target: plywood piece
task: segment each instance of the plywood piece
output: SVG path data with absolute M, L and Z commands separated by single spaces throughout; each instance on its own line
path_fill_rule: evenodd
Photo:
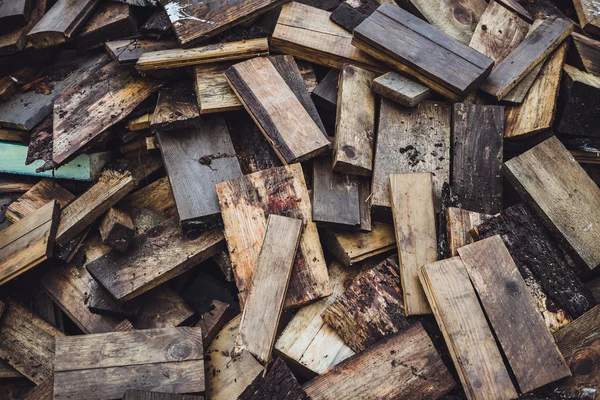
M 353 265 L 364 260 L 389 251 L 396 248 L 395 243 L 396 243 L 393 225 L 379 222 L 373 222 L 371 232 L 353 232 L 327 229 L 322 232 L 322 239 L 324 244 L 328 251 L 334 255 L 342 264 L 348 266 Z
M 386 98 L 396 102 L 406 107 L 413 107 L 417 105 L 422 101 L 430 97 L 432 93 L 428 87 L 403 76 L 395 72 L 389 72 L 374 79 L 372 83 L 372 91 Z
M 57 201 L 61 209 L 76 198 L 73 194 L 55 182 L 48 179 L 42 179 L 7 208 L 6 215 L 8 220 L 14 223 L 42 207 L 53 200 Z

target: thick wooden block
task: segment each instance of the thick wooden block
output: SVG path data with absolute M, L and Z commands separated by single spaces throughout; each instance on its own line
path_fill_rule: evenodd
M 594 36 L 600 35 L 600 17 L 598 9 L 598 5 L 595 1 L 591 0 L 574 0 L 573 3 L 575 7 L 576 12 L 580 22 L 580 26 L 587 32 Z
M 329 296 L 310 305 L 301 308 L 294 316 L 279 336 L 274 348 L 276 353 L 281 355 L 303 375 L 307 377 L 312 377 L 323 373 L 330 368 L 354 354 L 353 350 L 346 345 L 342 339 L 323 319 L 321 315 L 345 290 L 362 268 L 344 266 L 334 260 L 329 266 L 329 277 L 333 293 Z
M 402 298 L 402 290 L 400 286 L 400 279 L 396 256 L 391 256 L 375 267 L 365 272 L 356 279 L 321 315 L 324 321 L 334 329 L 353 351 L 360 352 L 387 336 L 395 333 L 410 324 L 402 310 L 404 306 Z
M 191 49 L 169 49 L 143 53 L 140 57 L 136 64 L 136 69 L 142 72 L 161 70 L 193 66 L 201 64 L 214 63 L 230 60 L 241 60 L 258 56 L 269 55 L 269 50 L 267 37 L 242 41 L 207 45 Z
M 177 43 L 174 41 L 156 41 L 141 39 L 133 41 L 131 39 L 121 40 L 107 41 L 105 44 L 105 49 L 110 56 L 121 65 L 136 64 L 142 54 L 149 52 L 153 52 L 170 49 L 177 47 Z
M 60 214 L 58 202 L 53 200 L 14 224 L 0 231 L 0 285 L 5 283 L 24 273 L 52 256 L 55 237 L 58 227 L 59 214 Z
M 390 175 L 390 187 L 392 210 L 399 261 L 404 307 L 404 314 L 407 316 L 423 314 L 430 314 L 431 310 L 419 281 L 418 271 L 424 265 L 437 261 L 438 257 L 437 250 L 436 221 L 433 199 L 433 185 L 431 173 L 416 173 L 412 174 L 396 174 Z
M 6 303 L 5 309 L 0 320 L 0 357 L 23 375 L 37 385 L 41 384 L 52 376 L 53 370 L 54 346 L 55 338 L 64 336 L 63 334 L 34 314 L 20 303 L 10 299 Z
M 367 350 L 348 359 L 304 385 L 305 392 L 314 400 L 351 398 L 359 400 L 368 399 L 390 399 L 394 398 L 411 399 L 434 399 L 442 396 L 454 387 L 455 383 L 424 329 L 417 323 L 399 333 L 382 341 Z M 415 380 L 415 374 L 422 378 Z
M 330 20 L 330 12 L 296 2 L 291 2 L 284 5 L 273 34 L 271 43 L 272 49 L 317 64 L 339 69 L 346 63 L 377 72 L 386 72 L 386 67 L 373 58 L 352 45 L 352 34 L 340 27 Z
M 382 98 L 380 111 L 374 163 L 374 169 L 371 188 L 373 194 L 371 199 L 372 209 L 376 218 L 380 218 L 391 215 L 391 206 L 389 186 L 389 175 L 397 173 L 431 172 L 433 176 L 434 188 L 434 201 L 436 213 L 441 209 L 441 196 L 443 184 L 450 182 L 450 166 L 451 108 L 449 104 L 428 101 L 424 101 L 418 105 L 416 109 L 408 109 Z
M 84 398 L 105 400 L 120 398 L 127 389 L 160 390 L 172 393 L 202 392 L 205 388 L 204 374 L 198 372 L 204 369 L 201 329 L 187 327 L 98 334 L 64 337 L 57 339 L 54 363 L 54 399 Z
M 207 226 L 214 225 L 220 218 L 220 210 L 217 196 L 214 188 L 215 184 L 233 179 L 243 175 L 224 119 L 218 115 L 214 117 L 205 117 L 192 128 L 170 132 L 162 132 L 158 134 L 164 162 L 168 175 L 181 225 L 187 229 L 196 226 Z
M 82 28 L 76 39 L 77 47 L 81 49 L 89 49 L 97 47 L 102 47 L 107 41 L 133 37 L 137 34 L 137 22 L 133 10 L 129 5 L 125 4 L 108 3 L 104 2 L 97 10 Z
M 145 233 L 135 237 L 125 253 L 113 251 L 87 264 L 87 268 L 94 278 L 99 282 L 118 300 L 125 301 L 132 299 L 160 284 L 179 275 L 213 255 L 223 247 L 223 235 L 219 230 L 215 229 L 204 232 L 197 239 L 186 239 L 177 224 L 175 217 L 170 219 Z
M 572 31 L 571 36 L 574 47 L 573 51 L 577 54 L 576 58 L 586 72 L 596 75 L 600 75 L 600 41 L 592 39 L 588 37 Z
M 301 387 L 293 374 L 282 359 L 278 358 L 274 363 L 270 365 L 264 375 L 259 374 L 254 380 L 239 396 L 237 400 L 256 400 L 265 398 L 269 398 L 285 400 L 308 400 L 310 399 Z
M 322 231 L 322 240 L 328 251 L 334 255 L 343 265 L 349 266 L 382 253 L 395 249 L 395 235 L 393 225 L 379 222 L 373 222 L 371 232 L 354 232 L 334 230 L 327 229 Z
M 215 185 L 225 227 L 225 234 L 234 270 L 235 281 L 240 293 L 239 296 L 242 307 L 245 302 L 251 282 L 269 214 L 282 215 L 303 220 L 305 225 L 287 293 L 285 307 L 295 307 L 309 303 L 331 294 L 327 270 L 316 226 L 312 219 L 312 211 L 308 192 L 300 163 L 287 166 L 268 169 Z
M 35 26 L 29 31 L 28 36 L 29 41 L 35 48 L 44 48 L 59 45 L 73 38 L 74 33 L 83 26 L 88 17 L 92 14 L 99 3 L 98 0 L 58 0 Z
M 562 240 L 588 268 L 593 269 L 600 264 L 600 249 L 597 245 L 600 239 L 600 230 L 593 228 L 600 225 L 600 190 L 556 137 L 551 137 L 537 146 L 505 163 L 505 172 L 512 185 L 543 219 L 555 236 Z
M 259 362 L 267 364 L 270 360 L 280 316 L 283 308 L 284 301 L 302 230 L 302 220 L 271 214 L 268 218 L 264 237 L 256 264 L 251 287 L 245 305 L 236 344 L 236 352 L 246 350 L 256 357 Z
M 333 149 L 333 170 L 337 172 L 355 175 L 371 176 L 373 167 L 373 151 L 375 131 L 375 97 L 371 89 L 372 82 L 377 74 L 352 65 L 345 65 L 342 69 L 339 80 L 335 139 Z
M 113 207 L 109 209 L 99 225 L 99 229 L 103 242 L 114 249 L 123 252 L 125 252 L 135 233 L 135 227 L 130 215 L 122 210 Z
M 9 205 L 6 212 L 6 216 L 8 220 L 14 223 L 37 210 L 53 200 L 57 201 L 61 209 L 76 198 L 74 195 L 54 181 L 47 179 L 42 179 L 35 185 L 14 202 Z
M 504 116 L 504 107 L 458 103 L 453 106 L 452 173 L 451 190 L 461 208 L 481 213 L 494 214 L 502 211 L 502 181 L 501 168 L 503 156 Z
M 555 50 L 570 33 L 573 29 L 573 24 L 569 21 L 560 18 L 546 20 L 521 42 L 518 47 L 497 66 L 479 88 L 499 99 L 501 99 L 513 89 L 528 73 L 548 56 L 551 52 Z
M 491 325 L 515 376 L 522 392 L 528 392 L 552 382 L 571 375 L 570 371 L 540 315 L 534 307 L 532 298 L 509 252 L 500 236 L 497 235 L 457 249 L 459 254 L 468 272 Z
M 432 93 L 428 87 L 407 78 L 395 72 L 389 72 L 374 79 L 372 83 L 372 91 L 386 98 L 396 102 L 406 107 L 413 107 L 417 105 L 422 101 L 430 97 Z
M 510 399 L 518 396 L 512 383 L 493 335 L 489 327 L 464 265 L 458 256 L 423 266 L 420 272 L 420 279 L 436 319 L 443 334 L 468 399 Z
M 193 127 L 199 120 L 199 109 L 193 88 L 186 82 L 182 82 L 178 84 L 172 85 L 159 91 L 157 104 L 150 120 L 150 126 L 153 131 L 164 132 Z
M 473 238 L 471 232 L 474 228 L 478 227 L 488 219 L 492 217 L 491 215 L 483 214 L 459 208 L 450 207 L 446 209 L 446 225 L 448 245 L 448 249 L 451 256 L 458 256 L 457 249 L 473 242 Z
M 0 24 L 3 26 L 0 29 L 1 33 L 9 32 L 14 30 L 27 24 L 32 6 L 33 0 L 12 0 L 14 1 L 3 2 L 0 5 Z
M 561 133 L 565 133 L 571 135 L 600 137 L 600 94 L 600 77 L 579 70 L 569 65 L 563 65 L 563 83 L 561 91 L 561 99 L 563 103 L 556 130 Z
M 494 61 L 483 55 L 391 3 L 385 3 L 354 30 L 353 44 L 362 50 L 404 72 L 414 77 L 434 90 L 453 100 L 464 97 L 489 75 Z M 452 69 L 446 67 L 453 64 Z

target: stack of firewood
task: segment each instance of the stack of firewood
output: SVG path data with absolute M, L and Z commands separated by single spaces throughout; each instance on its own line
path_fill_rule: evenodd
M 600 2 L 589 0 L 141 0 L 0 0 L 0 400 L 207 400 L 516 399 L 600 399 L 600 71 Z

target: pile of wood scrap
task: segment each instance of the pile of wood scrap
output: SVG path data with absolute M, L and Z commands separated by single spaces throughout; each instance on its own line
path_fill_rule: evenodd
M 0 400 L 340 400 L 443 399 L 447 400 L 600 399 L 600 2 L 583 0 L 0 0 Z

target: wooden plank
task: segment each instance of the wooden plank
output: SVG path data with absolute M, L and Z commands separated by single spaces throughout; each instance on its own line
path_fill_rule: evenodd
M 404 308 L 404 315 L 408 316 L 423 314 L 430 314 L 431 310 L 419 281 L 418 271 L 424 265 L 437 261 L 438 257 L 437 250 L 436 221 L 433 199 L 433 182 L 431 173 L 415 173 L 411 174 L 396 174 L 390 175 L 390 189 L 394 227 L 398 252 Z
M 310 305 L 301 308 L 286 326 L 277 339 L 274 349 L 276 354 L 281 356 L 304 376 L 311 377 L 323 373 L 330 368 L 354 354 L 353 350 L 348 347 L 340 337 L 330 326 L 326 324 L 321 315 L 344 291 L 361 269 L 360 267 L 346 267 L 335 261 L 329 265 L 329 277 L 333 293 L 329 296 Z
M 35 48 L 45 48 L 59 45 L 66 42 L 71 39 L 76 31 L 81 28 L 86 20 L 94 11 L 98 3 L 98 0 L 58 0 L 35 26 L 29 31 L 28 36 L 29 41 Z
M 143 53 L 153 52 L 170 49 L 177 47 L 177 43 L 174 41 L 157 41 L 141 39 L 127 39 L 123 40 L 106 41 L 105 45 L 105 49 L 110 56 L 121 65 L 136 64 Z
M 330 17 L 331 20 L 349 32 L 351 32 L 365 19 L 375 11 L 380 4 L 377 0 L 369 0 L 349 1 L 347 0 L 334 9 Z
M 167 328 L 180 326 L 187 324 L 193 320 L 196 314 L 194 310 L 187 304 L 181 296 L 167 285 L 163 284 L 147 292 L 132 302 L 140 305 L 140 310 L 137 316 L 133 319 L 133 323 L 136 329 L 146 329 Z
M 586 72 L 596 75 L 600 75 L 600 41 L 592 39 L 588 37 L 572 31 L 571 36 L 574 47 L 574 52 L 576 52 L 578 61 Z
M 213 188 L 215 184 L 242 176 L 242 172 L 224 119 L 219 116 L 204 118 L 196 124 L 194 128 L 158 134 L 164 162 L 175 201 L 180 222 L 183 227 L 188 228 L 195 226 L 210 226 L 219 220 L 220 210 L 216 193 Z
M 295 93 L 268 58 L 255 58 L 233 66 L 225 72 L 226 77 L 234 91 L 274 149 L 283 163 L 287 164 L 307 160 L 328 150 L 330 143 Z
M 347 63 L 369 70 L 379 72 L 386 72 L 386 67 L 373 58 L 352 45 L 352 34 L 337 25 L 330 20 L 330 12 L 296 2 L 291 2 L 284 5 L 273 34 L 271 44 L 272 50 L 292 55 L 298 58 L 317 64 L 339 69 Z
M 215 185 L 225 227 L 225 234 L 234 270 L 234 274 L 242 308 L 248 294 L 262 239 L 265 231 L 268 214 L 282 215 L 303 220 L 305 225 L 286 297 L 285 307 L 298 306 L 306 304 L 331 294 L 331 289 L 316 226 L 311 217 L 312 212 L 308 193 L 300 163 L 287 166 L 268 169 Z
M 480 88 L 484 91 L 494 96 L 498 99 L 501 99 L 513 89 L 532 69 L 546 58 L 551 52 L 555 50 L 570 33 L 573 29 L 572 22 L 559 18 L 558 19 L 546 20 L 521 42 L 518 47 L 497 66 L 482 84 Z
M 52 201 L 0 232 L 0 285 L 4 284 L 29 270 L 52 256 L 55 236 L 57 231 L 59 214 L 59 207 L 57 201 Z
M 580 22 L 580 26 L 587 32 L 594 36 L 598 36 L 600 33 L 600 7 L 595 1 L 591 0 L 574 0 L 573 2 L 578 18 Z
M 144 35 L 154 39 L 172 35 L 172 30 L 170 21 L 167 13 L 164 8 L 160 7 L 156 7 L 158 8 L 153 12 L 145 23 L 140 28 L 140 33 L 144 34 Z M 176 45 L 173 47 L 177 47 L 180 45 L 175 41 Z M 133 1 L 137 0 L 130 0 Z
M 458 256 L 457 249 L 468 244 L 473 243 L 473 238 L 470 231 L 479 226 L 492 217 L 491 215 L 483 214 L 459 208 L 450 207 L 446 209 L 446 225 L 448 246 L 451 257 Z
M 169 49 L 143 53 L 140 57 L 136 64 L 136 69 L 142 72 L 161 70 L 193 66 L 221 62 L 229 60 L 242 60 L 254 57 L 268 55 L 269 50 L 267 37 L 242 41 L 207 45 L 191 49 Z
M 5 379 L 20 378 L 24 377 L 20 373 L 3 360 L 1 358 L 0 360 L 0 379 Z M 4 308 L 4 302 L 0 307 Z
M 249 353 L 245 351 L 238 355 L 234 355 L 235 342 L 238 332 L 241 319 L 241 315 L 239 315 L 229 322 L 218 334 L 206 353 L 206 394 L 212 400 L 230 400 L 238 397 L 254 379 L 258 375 L 263 371 L 263 366 Z
M 434 399 L 442 396 L 454 387 L 455 383 L 424 329 L 417 323 L 395 335 L 378 343 L 367 350 L 348 359 L 304 385 L 305 392 L 314 400 L 339 398 L 368 399 L 374 398 L 387 399 L 397 398 L 408 399 Z M 415 374 L 423 378 L 415 380 Z
M 63 246 L 96 220 L 100 216 L 125 196 L 135 187 L 135 183 L 131 175 L 127 172 L 122 174 L 111 170 L 106 170 L 102 174 L 97 183 L 63 209 L 61 212 L 60 222 L 56 236 L 56 243 Z
M 408 326 L 409 322 L 404 315 L 403 311 L 404 307 L 398 266 L 396 256 L 391 256 L 373 268 L 365 272 L 356 279 L 321 315 L 324 321 L 331 326 L 351 349 L 358 353 L 387 336 L 395 333 Z
M 564 242 L 571 251 L 590 269 L 594 269 L 600 262 L 600 248 L 595 245 L 600 239 L 600 231 L 592 228 L 600 223 L 600 190 L 556 137 L 552 137 L 523 154 L 510 160 L 505 163 L 505 172 L 512 185 L 543 219 L 554 235 Z
M 548 58 L 541 70 L 538 77 L 531 87 L 521 104 L 516 106 L 506 107 L 505 120 L 505 138 L 522 138 L 549 129 L 552 125 L 554 118 L 562 69 L 566 54 L 568 43 L 565 42 L 554 51 Z
M 333 170 L 337 172 L 355 175 L 370 176 L 372 173 L 375 126 L 375 97 L 371 89 L 372 82 L 376 74 L 361 68 L 346 64 L 342 69 L 339 79 L 335 139 L 333 149 Z
M 22 398 L 22 400 L 53 400 L 53 387 L 54 381 L 53 376 L 40 384 L 28 392 L 25 397 Z
M 201 328 L 172 328 L 63 337 L 56 340 L 56 348 L 54 364 L 55 377 L 54 386 L 54 399 L 81 397 L 93 399 L 113 399 L 122 395 L 127 389 L 162 390 L 172 393 L 202 392 L 205 387 L 204 376 L 195 372 L 203 370 L 203 357 Z
M 123 397 L 123 400 L 201 400 L 204 398 L 201 396 L 186 395 L 182 395 L 167 393 L 163 393 L 146 391 L 131 389 L 126 391 Z
M 0 357 L 35 384 L 41 384 L 52 376 L 53 369 L 54 347 L 55 338 L 62 337 L 62 333 L 35 315 L 21 304 L 9 298 L 6 304 L 6 308 L 0 320 Z
M 180 82 L 180 83 L 164 88 L 159 91 L 157 104 L 150 120 L 150 126 L 153 131 L 170 131 L 194 127 L 199 121 L 199 111 L 195 94 L 188 82 Z
M 436 213 L 441 209 L 441 200 L 442 186 L 450 182 L 450 165 L 451 109 L 449 104 L 429 101 L 424 101 L 418 105 L 416 109 L 408 109 L 382 98 L 380 111 L 372 182 L 371 189 L 373 194 L 371 200 L 372 208 L 376 218 L 391 215 L 391 207 L 389 185 L 389 175 L 397 173 L 430 172 L 434 174 L 434 202 Z
M 519 204 L 506 209 L 500 214 L 477 225 L 474 230 L 475 237 L 483 239 L 496 235 L 500 235 L 518 267 L 521 271 L 524 266 L 531 271 L 548 297 L 559 307 L 563 309 L 573 318 L 577 318 L 590 308 L 595 305 L 596 301 L 574 272 L 569 259 L 564 253 L 562 248 L 538 218 L 533 211 L 523 205 Z
M 9 205 L 6 211 L 6 217 L 10 222 L 15 223 L 53 200 L 58 202 L 59 208 L 63 208 L 75 198 L 73 194 L 55 182 L 49 179 L 42 179 L 18 199 Z
M 372 257 L 389 251 L 395 249 L 395 233 L 392 225 L 379 222 L 373 222 L 371 232 L 352 232 L 348 231 L 324 230 L 321 232 L 323 242 L 329 252 L 333 254 L 343 265 L 348 266 L 353 265 L 359 262 Z
M 202 328 L 202 335 L 204 348 L 207 349 L 220 331 L 234 316 L 234 311 L 229 304 L 217 300 L 213 300 L 210 310 L 203 314 L 201 318 L 195 326 Z
M 502 4 L 503 6 L 517 14 L 521 18 L 528 22 L 533 22 L 533 18 L 529 12 L 516 0 L 498 0 L 498 3 Z
M 33 0 L 27 24 L 20 28 L 15 29 L 0 35 L 0 56 L 4 56 L 16 53 L 24 49 L 28 42 L 27 34 L 40 20 L 44 16 L 46 9 L 46 0 Z M 12 2 L 5 2 L 8 4 L 12 4 Z
M 296 378 L 281 358 L 277 358 L 267 369 L 263 375 L 259 374 L 253 381 L 239 396 L 237 400 L 248 400 L 266 398 L 275 398 L 283 400 L 308 400 L 310 399 L 301 387 Z
M 372 83 L 372 91 L 386 98 L 396 102 L 406 107 L 413 107 L 417 105 L 422 101 L 430 97 L 432 93 L 429 88 L 419 83 L 409 79 L 395 72 L 389 72 L 374 79 Z
M 456 100 L 466 95 L 488 76 L 493 66 L 492 60 L 393 4 L 387 2 L 355 29 L 352 43 L 360 49 L 404 72 L 447 97 Z M 447 65 L 454 65 L 453 69 L 446 68 Z
M 135 233 L 135 227 L 132 219 L 130 215 L 122 210 L 112 207 L 111 207 L 105 215 L 100 224 L 99 227 L 100 234 L 104 243 L 112 248 L 122 252 L 125 252 Z
M 196 94 L 201 114 L 205 114 L 239 110 L 243 110 L 243 105 L 231 88 L 228 83 L 224 73 L 232 65 L 231 61 L 222 63 L 200 65 L 194 67 Z
M 132 8 L 128 4 L 104 3 L 98 9 L 86 23 L 76 37 L 76 43 L 78 48 L 83 49 L 89 49 L 103 46 L 105 42 L 125 38 L 132 37 L 137 34 L 137 22 Z
M 120 67 L 118 63 L 113 61 L 77 85 L 72 86 L 61 94 L 54 104 L 53 145 L 53 160 L 59 164 L 63 163 L 87 145 L 91 145 L 99 136 L 104 131 L 127 116 L 138 105 L 160 87 L 161 83 L 151 79 L 138 77 L 130 69 Z M 88 112 L 91 108 L 96 112 Z
M 468 399 L 483 399 L 516 398 L 517 394 L 504 364 L 500 353 L 471 283 L 463 263 L 458 256 L 423 266 L 420 272 L 420 279 L 436 319 L 443 334 Z
M 557 380 L 571 375 L 570 371 L 537 310 L 516 265 L 500 236 L 497 235 L 457 249 L 459 254 L 468 272 L 491 325 L 516 378 L 521 392 L 528 392 Z
M 169 182 L 168 177 L 163 177 L 130 194 L 119 202 L 119 206 L 132 214 L 136 208 L 144 208 L 160 212 L 164 212 L 166 211 L 175 205 L 174 198 L 171 192 L 171 188 Z
M 451 189 L 460 207 L 480 213 L 494 214 L 502 211 L 502 195 L 503 191 L 501 169 L 503 153 L 504 119 L 504 107 L 459 103 L 453 106 L 452 171 Z
M 563 65 L 563 82 L 561 99 L 563 103 L 556 128 L 558 132 L 571 135 L 600 137 L 600 102 L 596 100 L 600 97 L 600 77 L 579 70 L 569 65 Z
M 266 364 L 270 361 L 277 328 L 282 310 L 287 289 L 302 230 L 302 220 L 271 214 L 268 218 L 265 234 L 252 279 L 252 284 L 245 305 L 236 344 L 236 352 L 248 351 L 261 363 Z
M 27 24 L 33 1 L 31 0 L 16 0 L 9 2 L 3 2 L 0 6 L 0 24 L 3 26 L 0 30 L 3 33 L 12 31 Z

